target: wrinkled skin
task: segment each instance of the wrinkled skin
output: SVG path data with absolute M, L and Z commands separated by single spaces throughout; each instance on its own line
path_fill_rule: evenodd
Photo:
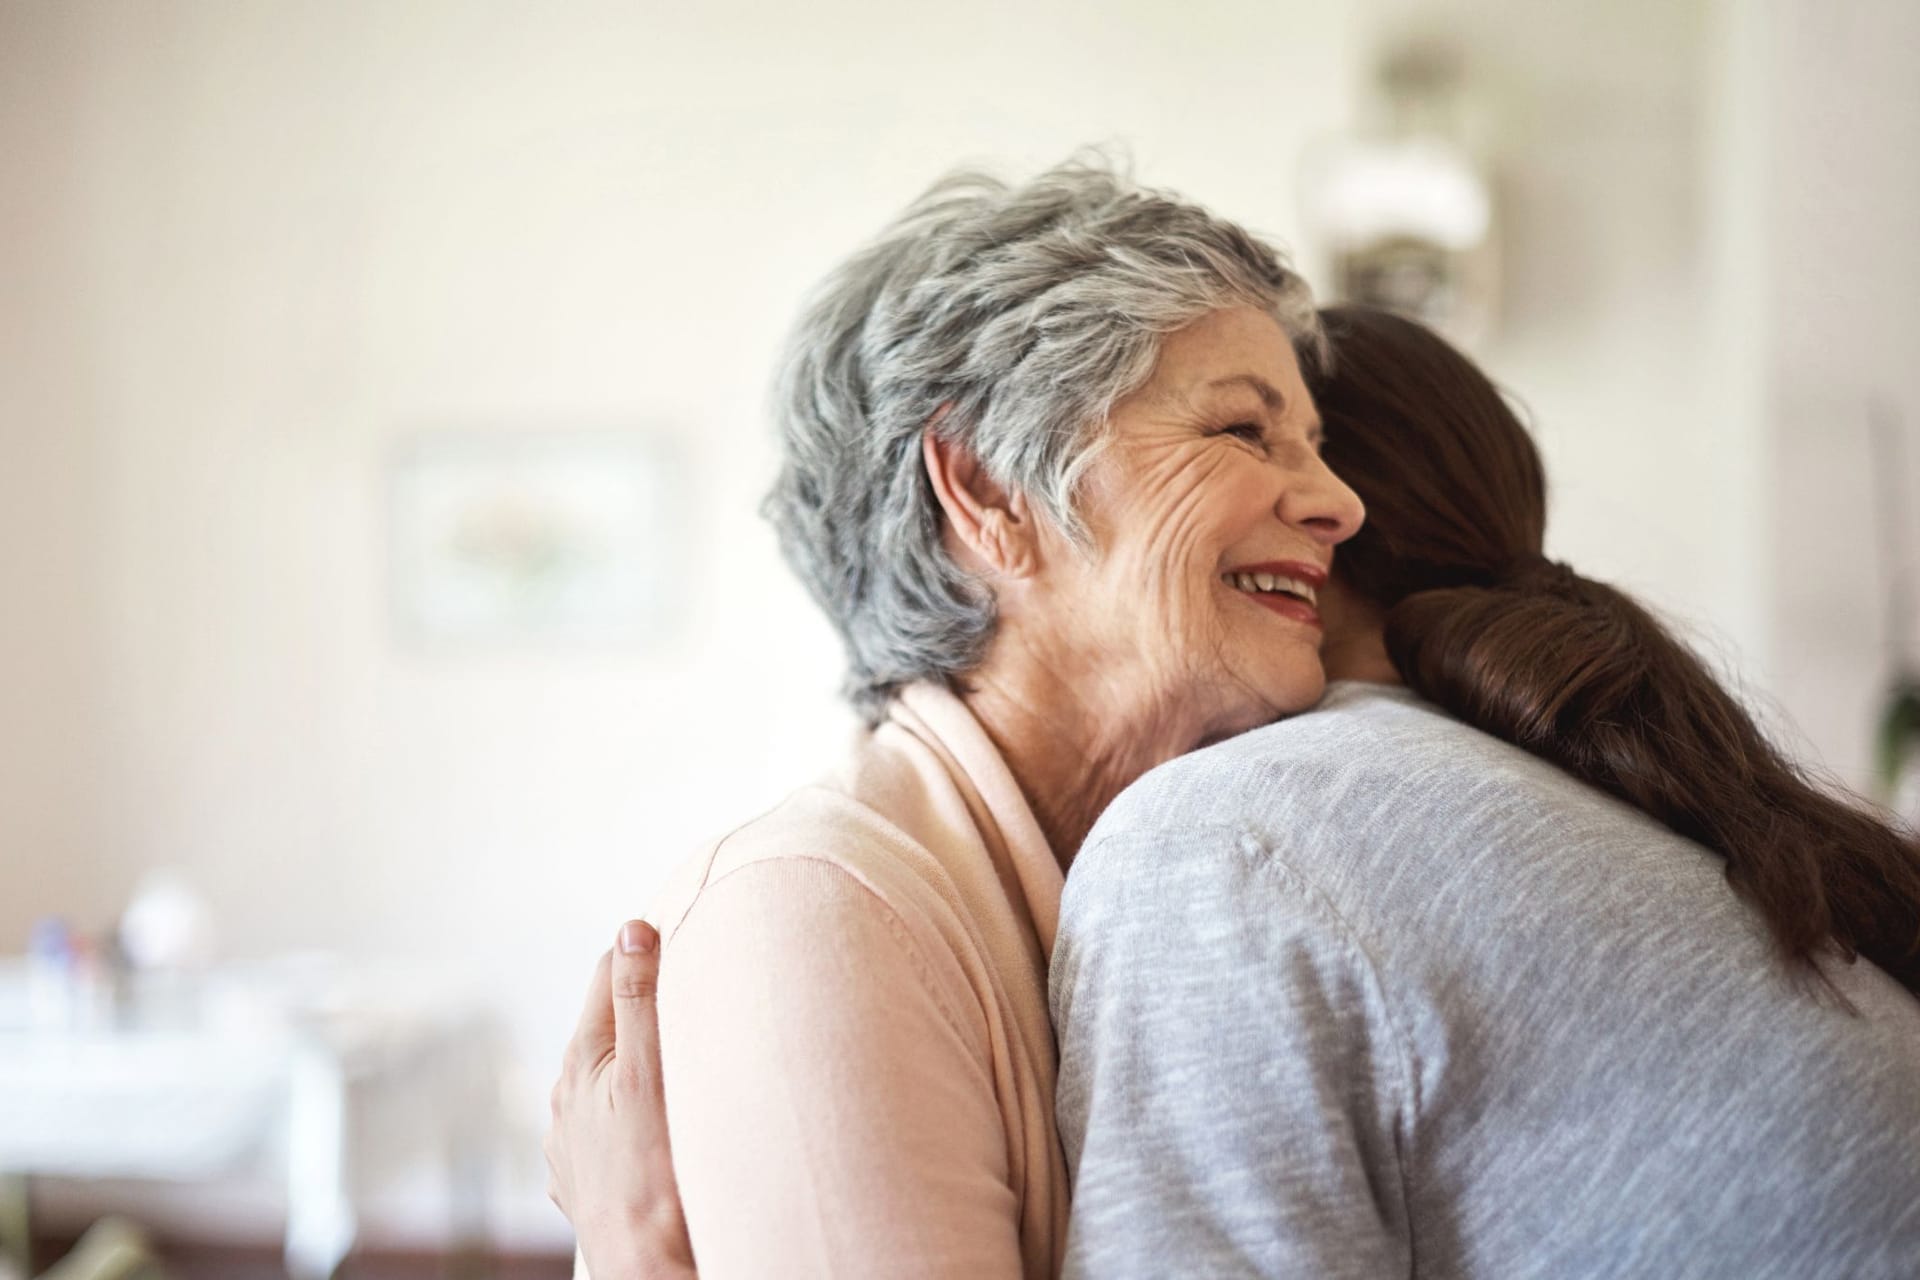
M 1149 382 L 1114 406 L 1104 444 L 1085 477 L 1080 508 L 1096 549 L 1091 556 L 1071 553 L 1052 526 L 1039 527 L 1045 570 L 1003 607 L 1003 626 L 1030 648 L 1071 659 L 1079 669 L 1059 673 L 1075 687 L 1097 680 L 1103 694 L 1127 712 L 1113 717 L 1116 727 L 1133 736 L 1162 721 L 1181 720 L 1186 738 L 1207 739 L 1239 732 L 1312 705 L 1324 691 L 1319 626 L 1273 613 L 1221 579 L 1226 570 L 1261 562 L 1296 561 L 1327 570 L 1336 544 L 1358 530 L 1363 514 L 1358 498 L 1319 459 L 1321 424 L 1288 336 L 1270 316 L 1249 307 L 1213 313 L 1168 336 Z

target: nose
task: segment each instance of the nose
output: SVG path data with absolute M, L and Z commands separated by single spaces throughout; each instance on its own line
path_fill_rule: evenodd
M 1302 457 L 1281 494 L 1276 510 L 1285 523 L 1304 530 L 1325 546 L 1334 546 L 1352 537 L 1360 529 L 1365 517 L 1364 505 L 1358 495 L 1326 465 L 1317 452 L 1307 451 Z

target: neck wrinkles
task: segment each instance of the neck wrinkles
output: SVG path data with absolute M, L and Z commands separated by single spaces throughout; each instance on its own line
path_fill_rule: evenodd
M 1007 762 L 1064 872 L 1100 813 L 1128 785 L 1151 768 L 1198 746 L 1205 736 L 1204 726 L 1182 724 L 1175 715 L 1128 717 L 1118 712 L 1128 704 L 1120 700 L 1096 707 L 1077 689 L 1044 673 L 982 672 L 966 677 L 961 697 Z

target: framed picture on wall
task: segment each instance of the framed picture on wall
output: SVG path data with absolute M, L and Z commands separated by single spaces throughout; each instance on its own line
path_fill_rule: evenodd
M 642 647 L 662 639 L 679 608 L 679 564 L 690 541 L 684 530 L 682 461 L 667 441 L 639 431 L 449 431 L 416 432 L 393 455 L 390 480 L 391 591 L 397 633 L 409 647 Z

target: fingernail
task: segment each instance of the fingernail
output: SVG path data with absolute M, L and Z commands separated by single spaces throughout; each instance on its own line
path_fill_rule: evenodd
M 620 949 L 627 954 L 653 951 L 657 937 L 653 930 L 642 922 L 636 920 L 626 922 L 620 931 L 619 940 Z

